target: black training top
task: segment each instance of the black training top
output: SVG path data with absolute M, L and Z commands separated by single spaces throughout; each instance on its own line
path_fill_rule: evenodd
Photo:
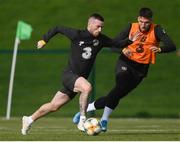
M 121 42 L 122 41 L 115 41 L 103 34 L 99 34 L 99 36 L 95 37 L 94 36 L 90 34 L 88 30 L 80 30 L 64 27 L 56 27 L 50 30 L 43 36 L 43 40 L 47 43 L 50 39 L 58 33 L 60 33 L 64 35 L 70 39 L 71 41 L 71 51 L 68 64 L 67 69 L 72 71 L 77 74 L 86 78 L 87 78 L 90 72 L 96 58 L 96 56 L 100 50 L 104 47 L 110 47 L 117 46 L 121 47 L 131 43 L 128 38 L 127 38 Z

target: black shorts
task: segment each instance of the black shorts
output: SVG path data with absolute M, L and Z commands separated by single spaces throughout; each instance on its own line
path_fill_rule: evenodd
M 74 90 L 74 86 L 75 82 L 80 76 L 74 73 L 70 70 L 65 70 L 63 74 L 63 75 L 62 79 L 64 88 L 63 88 L 60 90 L 61 92 L 67 94 L 72 100 L 74 98 L 77 93 L 77 92 L 72 91 Z
M 122 63 L 124 67 L 124 64 L 130 68 L 133 74 L 139 78 L 140 76 L 140 78 L 142 77 L 146 77 L 148 72 L 149 66 L 149 64 L 144 64 L 138 63 L 132 60 L 131 60 L 128 58 L 123 54 L 121 54 L 121 57 L 120 55 L 116 68 L 117 73 L 119 69 L 120 71 L 121 69 L 122 64 L 121 66 Z

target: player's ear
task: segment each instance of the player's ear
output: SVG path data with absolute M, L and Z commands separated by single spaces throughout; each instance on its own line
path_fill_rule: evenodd
M 88 21 L 88 25 L 87 23 L 88 28 L 90 28 L 92 23 L 92 19 L 91 17 Z
M 137 20 L 139 23 L 140 19 L 140 16 L 138 16 Z

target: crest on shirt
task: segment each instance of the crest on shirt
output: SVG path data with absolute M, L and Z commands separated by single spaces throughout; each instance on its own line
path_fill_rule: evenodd
M 165 34 L 166 33 L 165 29 L 162 29 L 163 33 Z
M 83 41 L 79 41 L 79 46 L 83 45 L 85 42 Z
M 99 40 L 95 39 L 93 41 L 93 46 L 95 46 L 95 47 L 99 45 Z

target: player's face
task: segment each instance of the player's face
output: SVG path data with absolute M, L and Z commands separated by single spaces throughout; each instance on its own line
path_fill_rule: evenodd
M 141 32 L 145 32 L 148 31 L 152 22 L 151 20 L 141 16 L 138 17 L 139 28 Z
M 103 22 L 97 19 L 93 19 L 88 25 L 88 29 L 91 34 L 95 37 L 96 37 L 101 33 L 103 25 Z

